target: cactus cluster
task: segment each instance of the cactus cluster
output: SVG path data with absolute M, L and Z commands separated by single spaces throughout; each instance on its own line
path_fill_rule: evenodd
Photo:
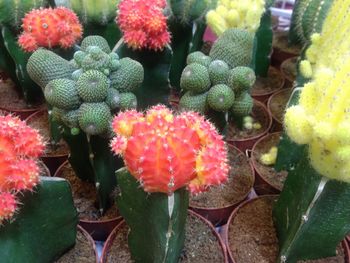
M 299 104 L 291 107 L 287 109 L 285 117 L 285 125 L 286 131 L 290 138 L 299 144 L 307 144 L 309 147 L 309 155 L 312 166 L 322 175 L 327 177 L 344 181 L 350 182 L 350 135 L 349 131 L 350 127 L 349 89 L 350 81 L 349 73 L 350 65 L 350 58 L 348 50 L 350 45 L 350 38 L 346 37 L 348 32 L 350 23 L 350 3 L 342 1 L 337 1 L 332 7 L 329 15 L 326 19 L 321 34 L 315 34 L 311 37 L 313 42 L 306 52 L 306 60 L 303 61 L 302 71 L 304 75 L 311 76 L 311 81 L 305 84 L 300 95 Z
M 187 58 L 187 65 L 184 70 L 181 77 L 180 84 L 185 93 L 180 100 L 180 108 L 187 110 L 193 110 L 204 114 L 210 109 L 220 112 L 225 112 L 229 111 L 236 116 L 244 116 L 249 115 L 253 105 L 253 101 L 249 93 L 250 89 L 255 81 L 255 76 L 254 71 L 247 66 L 251 59 L 249 46 L 243 44 L 252 41 L 245 31 L 233 29 L 226 32 L 222 37 L 217 40 L 208 57 L 199 51 L 189 54 Z M 238 39 L 239 41 L 229 43 L 229 39 Z M 228 50 L 228 45 L 235 48 Z
M 8 116 L 0 116 L 0 226 L 6 220 L 10 220 L 18 209 L 19 203 L 16 196 L 19 193 L 25 191 L 33 191 L 33 188 L 38 184 L 40 171 L 39 170 L 36 159 L 44 150 L 44 144 L 42 139 L 38 132 L 28 126 L 18 118 L 7 115 Z
M 146 192 L 158 192 L 165 193 L 170 195 L 178 189 L 187 186 L 192 193 L 198 193 L 206 190 L 209 186 L 220 184 L 227 179 L 229 168 L 225 143 L 212 125 L 196 112 L 186 112 L 176 116 L 164 106 L 158 105 L 149 109 L 145 114 L 132 110 L 123 112 L 116 116 L 112 125 L 116 136 L 110 144 L 114 152 L 123 156 L 127 168 L 130 172 L 140 183 Z
M 69 62 L 60 57 L 53 52 L 41 49 L 33 53 L 28 62 L 27 69 L 32 79 L 38 83 L 44 90 L 44 94 L 47 101 L 53 108 L 52 111 L 53 116 L 69 127 L 75 132 L 82 130 L 87 134 L 92 135 L 101 135 L 110 132 L 110 124 L 112 117 L 111 113 L 119 109 L 135 108 L 137 104 L 136 96 L 132 92 L 142 84 L 144 74 L 142 65 L 136 61 L 127 58 L 119 59 L 118 55 L 111 51 L 105 39 L 99 36 L 89 36 L 83 40 L 80 51 L 75 52 L 73 61 Z
M 260 19 L 262 15 L 265 11 L 265 0 L 247 0 L 243 1 L 235 0 L 219 0 L 216 9 L 209 11 L 206 16 L 207 23 L 217 36 L 221 35 L 228 29 L 233 28 L 237 28 L 241 29 L 246 30 L 253 33 L 257 30 L 260 24 Z
M 19 37 L 18 42 L 21 48 L 27 52 L 32 52 L 36 50 L 40 47 L 45 47 L 50 49 L 55 47 L 68 48 L 73 46 L 82 36 L 82 27 L 75 13 L 64 7 L 59 7 L 55 8 L 35 9 L 25 15 L 23 21 L 22 28 L 24 31 Z
M 167 19 L 163 13 L 163 10 L 166 5 L 166 0 L 149 1 L 151 0 L 123 0 L 119 3 L 116 21 L 123 34 L 123 39 L 127 46 L 136 50 L 140 49 L 161 50 L 168 44 L 170 43 L 170 34 L 167 29 Z

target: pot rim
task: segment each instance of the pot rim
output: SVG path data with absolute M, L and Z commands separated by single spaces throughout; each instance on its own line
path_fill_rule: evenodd
M 78 224 L 77 226 L 77 230 L 82 232 L 89 241 L 92 244 L 96 259 L 96 263 L 100 263 L 99 262 L 98 252 L 97 251 L 95 242 L 89 233 Z
M 282 80 L 280 86 L 274 90 L 268 92 L 256 94 L 253 92 L 254 88 L 252 88 L 251 96 L 254 97 L 260 97 L 269 96 L 279 91 L 284 87 L 286 79 L 282 72 L 277 67 L 269 65 L 269 72 L 270 70 L 270 69 L 275 70 L 280 75 Z

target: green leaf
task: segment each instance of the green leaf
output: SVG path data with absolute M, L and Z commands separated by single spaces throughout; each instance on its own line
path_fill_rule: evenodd
M 129 246 L 132 256 L 136 263 L 160 262 L 167 263 L 177 263 L 182 249 L 184 245 L 186 216 L 187 216 L 188 200 L 188 191 L 184 188 L 178 190 L 173 194 L 172 198 L 163 193 L 154 193 L 150 194 L 145 192 L 133 176 L 124 168 L 116 172 L 118 183 L 119 194 L 117 198 L 118 209 L 130 228 L 130 232 L 128 238 Z M 171 216 L 168 214 L 173 200 L 173 208 Z
M 16 263 L 20 262 L 33 263 L 46 263 L 51 262 L 56 259 L 75 244 L 77 222 L 78 224 L 77 212 L 74 206 L 70 187 L 68 182 L 60 178 L 41 177 L 41 182 L 34 192 L 26 192 L 20 199 L 21 203 L 19 212 L 15 217 L 15 221 L 4 225 L 0 227 L 0 246 L 1 262 L 6 263 Z
M 153 105 L 160 104 L 168 104 L 168 98 L 170 94 L 170 88 L 169 77 L 170 65 L 172 57 L 172 51 L 169 47 L 165 47 L 162 51 L 142 50 L 133 50 L 129 48 L 123 43 L 117 50 L 118 55 L 122 58 L 124 57 L 128 57 L 137 61 L 141 63 L 144 68 L 144 80 L 142 86 L 134 92 L 137 97 L 138 107 L 140 109 L 145 109 Z

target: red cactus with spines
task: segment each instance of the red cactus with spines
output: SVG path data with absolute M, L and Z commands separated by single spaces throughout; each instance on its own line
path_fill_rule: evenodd
M 56 8 L 45 8 L 35 9 L 24 16 L 22 27 L 24 31 L 19 37 L 18 43 L 26 52 L 33 52 L 40 47 L 52 48 L 58 46 L 58 47 L 67 48 L 72 47 L 82 36 L 82 27 L 76 14 L 68 8 L 62 7 L 58 7 Z
M 8 116 L 0 116 L 0 225 L 5 220 L 11 219 L 16 211 L 18 206 L 16 195 L 20 192 L 25 191 L 32 191 L 39 181 L 39 168 L 35 159 L 44 151 L 44 143 L 39 133 L 28 126 L 16 117 Z
M 126 44 L 133 49 L 142 49 L 144 48 L 154 50 L 162 50 L 170 41 L 170 34 L 167 29 L 166 17 L 164 16 L 163 11 L 166 5 L 166 1 L 162 0 L 122 0 L 119 4 L 119 9 L 116 21 L 123 33 L 123 37 Z
M 138 179 L 146 192 L 159 192 L 171 194 L 178 189 L 187 186 L 191 192 L 195 194 L 207 190 L 210 186 L 221 184 L 227 179 L 229 168 L 225 143 L 212 125 L 201 116 L 196 113 L 191 112 L 175 115 L 164 106 L 159 105 L 149 109 L 144 115 L 134 111 L 121 112 L 114 120 L 112 126 L 117 135 L 111 142 L 112 151 L 123 156 L 127 168 L 134 177 Z

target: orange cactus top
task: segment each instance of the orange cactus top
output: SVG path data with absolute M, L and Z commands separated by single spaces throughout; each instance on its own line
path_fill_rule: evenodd
M 144 114 L 131 110 L 121 113 L 115 117 L 112 125 L 116 136 L 111 143 L 112 150 L 123 157 L 127 168 L 134 177 L 138 180 L 146 192 L 160 192 L 171 194 L 178 189 L 187 186 L 191 192 L 195 194 L 207 190 L 210 186 L 220 184 L 226 181 L 229 170 L 226 147 L 224 142 L 211 123 L 195 112 L 187 112 L 176 116 L 164 106 L 158 105 L 150 109 Z

